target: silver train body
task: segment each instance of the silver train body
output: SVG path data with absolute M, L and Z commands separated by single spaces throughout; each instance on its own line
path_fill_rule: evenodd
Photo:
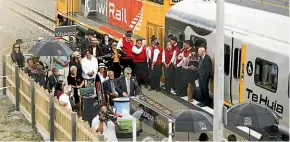
M 178 3 L 170 8 L 166 15 L 166 28 L 165 26 L 166 35 L 173 34 L 178 37 L 181 34 L 185 35 L 185 40 L 189 40 L 194 38 L 200 38 L 205 40 L 207 44 L 207 52 L 211 57 L 214 64 L 214 50 L 225 50 L 225 57 L 224 92 L 224 96 L 225 104 L 230 105 L 250 101 L 256 102 L 267 105 L 280 115 L 282 118 L 280 122 L 279 128 L 282 133 L 289 136 L 289 89 L 290 85 L 289 66 L 289 17 L 255 9 L 245 7 L 229 3 L 225 3 L 225 44 L 224 49 L 215 49 L 216 19 L 216 3 L 211 1 L 193 0 L 185 0 Z M 212 93 L 214 95 L 212 84 L 213 80 L 209 86 Z

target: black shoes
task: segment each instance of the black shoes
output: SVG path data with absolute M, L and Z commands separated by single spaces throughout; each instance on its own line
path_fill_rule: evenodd
M 207 105 L 204 103 L 198 103 L 197 105 L 201 107 L 205 107 Z

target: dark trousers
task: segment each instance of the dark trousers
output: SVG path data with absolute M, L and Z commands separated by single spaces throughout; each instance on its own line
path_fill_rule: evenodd
M 114 77 L 117 78 L 119 78 L 121 73 L 121 67 L 119 62 L 113 62 L 111 68 L 111 69 L 114 73 Z
M 148 66 L 147 62 L 136 62 L 135 65 L 135 73 L 137 81 L 139 85 L 142 84 L 146 85 L 147 86 L 149 82 L 149 77 Z
M 74 89 L 76 88 L 72 89 L 74 90 L 74 94 L 73 95 L 75 103 L 76 104 L 80 103 L 79 102 L 79 98 L 78 89 Z
M 174 81 L 175 80 L 173 76 L 174 76 L 174 69 L 175 69 L 173 65 L 171 65 L 167 68 L 164 66 L 165 83 L 165 87 L 167 91 L 170 91 L 172 87 L 173 90 L 174 88 L 173 89 Z
M 210 78 L 203 77 L 199 77 L 199 82 L 200 94 L 201 102 L 206 105 L 208 104 L 209 100 L 209 91 L 208 87 L 209 81 Z
M 124 67 L 123 72 L 126 67 L 130 67 L 132 71 L 132 76 L 135 76 L 134 67 L 134 65 L 133 58 L 128 58 L 130 59 L 121 59 L 121 65 Z
M 157 65 L 155 66 L 154 67 L 154 68 L 151 73 L 152 73 L 151 76 L 151 89 L 154 90 L 160 90 L 160 80 L 162 73 L 162 69 L 161 65 Z
M 182 67 L 179 67 L 175 68 L 175 87 L 177 91 L 176 93 L 177 95 L 181 95 L 182 91 L 181 88 L 182 90 L 182 84 L 183 86 L 182 81 Z

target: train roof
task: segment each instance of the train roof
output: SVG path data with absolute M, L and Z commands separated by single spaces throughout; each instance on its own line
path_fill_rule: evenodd
M 228 3 L 225 2 L 225 22 L 224 20 L 225 25 L 225 29 L 237 30 L 262 36 L 289 44 L 289 17 L 281 15 L 260 10 L 258 10 L 246 7 Z M 216 30 L 216 4 L 214 1 L 194 0 L 185 0 L 178 3 L 171 7 L 165 16 L 167 17 L 190 24 L 196 25 L 209 30 Z

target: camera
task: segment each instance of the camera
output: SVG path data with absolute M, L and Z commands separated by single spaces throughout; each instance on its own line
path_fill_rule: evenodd
M 113 121 L 111 122 L 116 122 L 117 120 L 117 116 L 114 115 L 113 112 L 114 114 L 113 108 L 109 107 L 111 108 L 107 108 L 109 109 L 105 112 L 103 112 L 104 115 L 106 120 L 108 121 L 109 120 Z

